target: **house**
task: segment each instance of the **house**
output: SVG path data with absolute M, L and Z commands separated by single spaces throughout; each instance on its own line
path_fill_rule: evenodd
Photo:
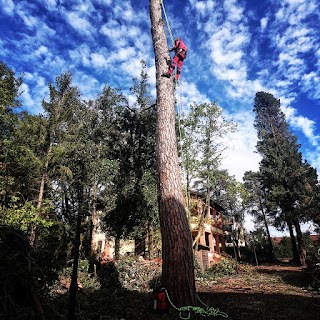
M 104 260 L 110 260 L 114 259 L 115 255 L 115 242 L 116 244 L 115 238 L 108 235 L 102 228 L 101 213 L 101 209 L 97 211 L 92 220 L 92 240 L 91 244 L 92 250 L 98 257 Z M 134 240 L 125 240 L 121 239 L 119 246 L 119 254 L 123 256 L 133 253 L 135 249 L 135 245 Z
M 219 204 L 212 200 L 210 200 L 210 206 L 207 208 L 205 196 L 203 193 L 192 191 L 189 198 L 189 220 L 196 260 L 203 271 L 214 263 L 219 261 L 222 257 L 223 253 L 226 253 L 225 230 L 225 223 L 223 219 L 223 212 L 224 210 Z M 115 250 L 115 241 L 113 237 L 108 237 L 101 227 L 99 210 L 93 220 L 93 232 L 92 249 L 103 259 L 113 259 Z M 120 255 L 133 254 L 135 251 L 135 244 L 134 240 L 127 241 L 121 240 L 120 247 Z M 233 245 L 233 241 L 232 243 L 227 243 L 229 246 Z M 238 242 L 241 243 L 242 239 Z
M 239 247 L 244 247 L 246 246 L 245 235 L 245 231 L 241 223 L 237 222 L 236 222 L 234 218 L 230 218 L 232 219 L 227 219 L 224 221 L 225 239 L 225 243 L 227 248 L 233 248 L 234 246 Z
M 214 201 L 210 200 L 210 206 L 207 208 L 205 196 L 201 193 L 193 191 L 190 194 L 190 218 L 189 216 L 190 225 L 193 241 L 193 246 L 196 251 L 195 256 L 198 263 L 202 270 L 203 270 L 209 267 L 214 263 L 221 259 L 221 255 L 225 250 L 224 226 L 222 214 L 224 209 Z

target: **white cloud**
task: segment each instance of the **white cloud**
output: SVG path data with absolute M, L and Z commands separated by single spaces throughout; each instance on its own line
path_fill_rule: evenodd
M 133 58 L 135 58 L 136 54 L 134 47 L 128 47 L 126 48 L 120 48 L 118 52 L 114 52 L 110 55 L 107 58 L 108 65 L 109 64 L 118 64 L 129 59 L 132 61 Z M 128 66 L 130 65 L 128 64 L 127 64 Z
M 23 11 L 23 8 L 16 11 L 19 16 L 23 21 L 25 25 L 26 26 L 30 29 L 36 28 L 39 22 L 38 18 L 35 17 L 30 14 L 26 13 L 28 12 Z
M 7 15 L 12 16 L 14 12 L 15 6 L 14 2 L 11 0 L 0 0 L 0 4 L 1 10 L 7 14 Z
M 238 6 L 237 0 L 225 0 L 224 2 L 224 6 L 227 13 L 227 19 L 235 23 L 239 22 L 237 21 L 241 21 L 244 19 L 243 16 L 243 8 L 240 6 Z
M 266 29 L 268 22 L 269 18 L 268 20 L 268 17 L 263 17 L 260 21 L 261 30 L 264 31 Z
M 35 51 L 35 55 L 38 56 L 38 57 L 42 55 L 46 55 L 48 52 L 48 48 L 46 46 L 42 45 Z
M 82 98 L 85 100 L 95 99 L 99 93 L 101 93 L 103 88 L 103 84 L 100 84 L 100 83 L 96 78 L 92 76 L 88 76 L 88 75 L 82 72 L 77 72 L 73 75 L 73 79 L 74 85 L 78 87 L 82 95 Z
M 79 12 L 67 12 L 66 15 L 68 23 L 76 30 L 80 33 L 83 33 L 89 35 L 91 34 L 91 30 L 92 28 L 90 22 L 85 19 L 86 18 L 81 17 Z
M 182 80 L 185 78 L 182 78 L 178 87 L 176 91 L 177 107 L 179 110 L 179 112 L 183 113 L 188 111 L 191 104 L 211 103 L 207 96 L 198 89 L 195 83 L 191 82 L 189 82 Z
M 317 149 L 316 147 L 316 152 L 313 150 L 309 150 L 307 149 L 305 153 L 306 157 L 307 158 L 309 163 L 317 170 L 318 176 L 318 180 L 320 177 L 320 146 L 318 145 Z
M 278 55 L 278 60 L 275 64 L 279 69 L 273 73 L 275 79 L 279 75 L 289 81 L 287 87 L 283 88 L 282 92 L 290 90 L 292 85 L 297 85 L 297 82 L 306 80 L 305 84 L 302 88 L 311 96 L 317 95 L 317 90 L 308 86 L 308 80 L 306 76 L 309 64 L 312 59 L 316 54 L 318 39 L 318 35 L 313 26 L 308 22 L 313 20 L 309 16 L 314 15 L 319 9 L 315 0 L 302 0 L 296 1 L 284 0 L 279 3 L 279 7 L 275 15 L 276 19 L 271 23 L 269 31 L 270 39 L 275 46 L 274 53 Z
M 42 107 L 42 100 L 48 96 L 48 86 L 47 82 L 45 78 L 36 73 L 37 74 L 32 74 L 27 72 L 23 76 L 23 83 L 20 88 L 21 93 L 21 102 L 23 107 L 28 109 L 32 114 L 39 114 L 43 112 Z
M 301 130 L 306 137 L 308 138 L 313 145 L 318 145 L 318 144 L 320 140 L 320 136 L 315 135 L 315 130 L 316 124 L 314 121 L 302 116 L 298 115 L 296 109 L 283 105 L 282 104 L 281 108 L 285 115 L 288 122 L 293 128 Z
M 190 1 L 197 11 L 201 16 L 205 16 L 209 13 L 213 11 L 215 6 L 215 2 L 211 0 L 208 0 L 204 1 Z
M 55 9 L 57 5 L 57 0 L 42 0 L 43 4 L 49 9 Z
M 24 105 L 29 107 L 33 106 L 33 100 L 30 95 L 29 86 L 27 84 L 23 83 L 20 87 L 21 97 Z
M 92 65 L 96 68 L 106 67 L 107 63 L 107 61 L 103 54 L 96 53 L 92 53 L 91 55 L 91 59 Z
M 319 74 L 315 74 L 317 73 L 313 71 L 307 74 L 304 74 L 301 80 L 302 87 L 304 90 L 304 91 L 309 93 L 311 97 L 312 97 L 315 99 L 320 99 L 320 90 L 315 90 L 316 88 L 320 88 L 320 78 Z
M 77 65 L 80 64 L 81 64 L 86 67 L 89 67 L 90 65 L 90 54 L 91 56 L 90 47 L 87 45 L 83 44 L 75 49 L 76 50 L 69 50 L 69 55 L 73 63 Z
M 254 115 L 252 112 L 244 111 L 240 111 L 236 113 L 228 116 L 228 120 L 233 120 L 237 125 L 237 131 L 226 134 L 225 141 L 226 145 L 228 145 L 228 149 L 224 153 L 225 157 L 222 162 L 222 167 L 228 170 L 230 174 L 235 176 L 238 181 L 242 181 L 243 176 L 245 171 L 258 171 L 259 167 L 259 161 L 261 160 L 261 156 L 255 152 L 257 140 L 257 133 L 253 126 L 254 119 Z

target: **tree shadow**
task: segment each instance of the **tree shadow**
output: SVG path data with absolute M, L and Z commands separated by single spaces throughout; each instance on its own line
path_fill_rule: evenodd
M 303 320 L 318 319 L 320 312 L 320 296 L 311 298 L 294 295 L 268 294 L 226 293 L 224 292 L 206 292 L 198 294 L 202 302 L 211 307 L 216 308 L 228 315 L 228 320 L 285 320 L 289 319 L 298 320 Z M 104 319 L 111 320 L 118 320 L 122 319 L 131 320 L 155 320 L 159 319 L 168 320 L 175 320 L 180 319 L 178 311 L 172 308 L 165 314 L 157 314 L 152 307 L 152 293 L 133 291 L 122 288 L 112 292 L 107 289 L 102 289 L 91 292 L 83 291 L 79 292 L 78 297 L 77 319 L 96 320 Z M 67 309 L 67 301 L 66 296 L 62 296 L 53 301 L 51 307 L 46 309 L 46 320 L 53 320 L 66 319 Z M 191 311 L 190 320 L 202 320 L 208 318 Z M 216 316 L 215 319 L 227 319 L 221 316 Z M 205 308 L 200 302 L 199 306 Z M 182 314 L 187 317 L 187 313 Z
M 311 273 L 310 273 L 305 269 L 297 268 L 274 268 L 270 267 L 272 268 L 257 268 L 256 271 L 261 274 L 265 274 L 274 276 L 278 276 L 281 280 L 287 284 L 288 284 L 301 288 L 303 287 L 306 288 L 310 287 L 310 283 L 312 282 L 312 278 Z
M 206 292 L 199 295 L 205 303 L 209 305 L 213 305 L 228 314 L 228 320 L 285 320 L 289 319 L 298 320 L 303 320 L 318 319 L 320 312 L 320 296 L 316 297 L 308 297 L 293 295 L 271 294 L 226 293 L 216 292 L 217 293 Z

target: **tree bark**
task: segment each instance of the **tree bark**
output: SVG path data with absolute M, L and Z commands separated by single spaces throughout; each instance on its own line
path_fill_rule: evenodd
M 74 243 L 74 253 L 73 266 L 71 278 L 71 282 L 69 290 L 69 297 L 68 316 L 68 320 L 75 320 L 76 318 L 76 298 L 78 287 L 78 272 L 79 256 L 81 239 L 81 229 L 83 210 L 83 194 L 81 190 L 80 193 L 79 210 L 78 212 L 76 226 L 76 231 Z
M 287 221 L 287 225 L 289 230 L 290 237 L 292 248 L 293 257 L 293 261 L 295 264 L 299 264 L 300 262 L 299 255 L 296 242 L 295 236 L 294 236 L 292 223 L 291 221 Z
M 269 259 L 270 257 L 271 261 L 275 261 L 275 257 L 274 248 L 271 237 L 267 220 L 266 211 L 265 213 L 264 207 L 261 199 L 259 195 L 259 202 L 262 214 L 266 232 L 267 233 L 269 248 Z
M 148 233 L 148 247 L 149 255 L 149 259 L 152 260 L 154 259 L 154 248 L 153 243 L 154 239 L 153 238 L 154 232 L 153 227 L 151 222 L 149 220 Z
M 156 150 L 157 167 L 158 173 L 159 207 L 160 224 L 162 239 L 162 284 L 166 288 L 171 299 L 175 306 L 196 305 L 196 296 L 194 267 L 192 247 L 192 239 L 185 208 L 183 202 L 184 202 L 181 178 L 179 167 L 175 127 L 175 108 L 174 85 L 172 79 L 162 78 L 161 73 L 166 72 L 168 68 L 167 62 L 170 58 L 168 48 L 162 16 L 161 4 L 161 0 L 150 0 L 150 6 L 151 30 L 155 56 L 156 74 L 157 103 Z
M 300 261 L 300 263 L 302 267 L 306 267 L 307 266 L 306 261 L 306 254 L 305 241 L 304 241 L 300 225 L 299 221 L 296 218 L 293 222 L 295 227 L 297 238 L 298 250 Z
M 37 208 L 36 212 L 35 217 L 38 218 L 41 216 L 41 210 L 43 199 L 44 191 L 45 187 L 45 183 L 47 179 L 47 175 L 49 163 L 49 155 L 51 152 L 52 147 L 52 143 L 50 143 L 46 154 L 46 159 L 42 172 L 41 180 L 40 184 L 38 197 L 37 204 Z M 29 240 L 30 238 L 30 245 L 33 246 L 36 240 L 36 226 L 34 223 L 31 227 L 30 235 Z
M 114 258 L 117 262 L 119 260 L 120 256 L 120 236 L 117 235 L 115 238 L 114 254 Z
M 90 240 L 89 244 L 89 248 L 90 258 L 88 272 L 93 274 L 94 270 L 94 264 L 96 257 L 95 243 L 94 241 L 97 231 L 97 227 L 98 222 L 96 209 L 97 199 L 97 182 L 96 175 L 94 175 L 93 190 L 92 206 L 91 211 L 90 231 L 89 236 Z M 101 252 L 98 253 L 101 254 Z

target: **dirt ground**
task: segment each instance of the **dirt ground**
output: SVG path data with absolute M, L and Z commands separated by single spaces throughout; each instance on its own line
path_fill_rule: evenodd
M 310 286 L 311 278 L 310 274 L 298 267 L 275 265 L 263 266 L 253 267 L 249 270 L 233 276 L 220 279 L 217 283 L 213 283 L 208 286 L 204 285 L 198 285 L 198 292 L 201 292 L 203 297 L 208 305 L 212 305 L 227 313 L 230 320 L 242 320 L 246 319 L 259 320 L 282 320 L 286 319 L 299 320 L 320 320 L 320 292 L 312 291 Z
M 320 320 L 320 292 L 313 291 L 310 286 L 311 276 L 305 271 L 298 267 L 275 265 L 248 267 L 237 274 L 223 277 L 216 281 L 204 282 L 197 281 L 197 289 L 200 300 L 207 306 L 217 309 L 226 314 L 227 318 L 219 315 L 215 316 L 213 312 L 208 317 L 200 312 L 182 312 L 179 316 L 179 311 L 171 308 L 167 314 L 159 315 L 152 310 L 152 293 L 124 289 L 111 293 L 107 290 L 101 290 L 89 292 L 84 291 L 79 292 L 78 299 L 79 310 L 77 320 L 97 320 L 159 320 L 188 319 L 192 320 L 217 319 L 240 320 Z M 56 300 L 47 310 L 48 319 L 65 319 L 67 297 Z

